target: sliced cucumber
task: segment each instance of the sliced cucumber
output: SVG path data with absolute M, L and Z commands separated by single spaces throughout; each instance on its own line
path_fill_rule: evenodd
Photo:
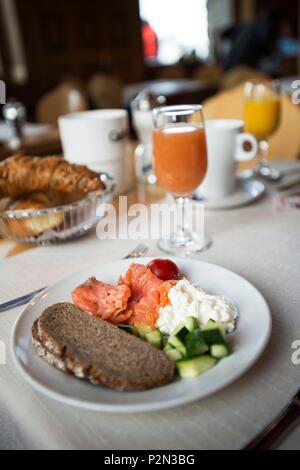
M 141 326 L 134 326 L 133 329 L 133 334 L 144 340 L 146 340 L 146 336 L 149 332 L 150 333 L 155 330 L 149 326 L 145 325 Z
M 196 318 L 192 317 L 187 317 L 185 325 L 189 332 L 193 332 L 195 330 L 199 328 L 198 320 Z
M 179 340 L 183 342 L 185 338 L 189 332 L 189 331 L 186 327 L 184 323 L 181 322 L 175 330 L 173 331 L 172 336 L 176 336 Z
M 169 339 L 168 343 L 170 344 L 181 353 L 184 358 L 187 355 L 185 346 L 183 342 L 176 336 L 171 336 Z
M 216 322 L 212 320 L 211 320 L 205 325 L 201 326 L 201 330 L 204 331 L 210 330 L 212 329 L 219 328 L 219 329 L 225 339 L 226 334 L 225 327 L 225 325 L 219 322 Z
M 225 344 L 224 334 L 222 330 L 219 325 L 219 324 L 215 323 L 213 327 L 212 325 L 207 325 L 201 328 L 204 340 L 209 346 L 215 344 Z
M 133 332 L 133 327 L 129 325 L 121 324 L 116 325 L 118 326 L 118 328 L 130 334 L 134 333 Z
M 176 366 L 180 375 L 182 379 L 194 378 L 204 373 L 216 365 L 217 361 L 216 359 L 207 354 L 201 356 L 190 359 L 186 359 L 180 360 L 176 362 Z
M 229 348 L 227 344 L 215 344 L 211 346 L 210 350 L 211 356 L 217 359 L 221 359 L 230 355 L 230 353 Z
M 174 349 L 170 350 L 165 351 L 165 353 L 169 358 L 171 361 L 176 363 L 178 361 L 182 359 L 182 355 L 181 354 L 178 350 Z
M 164 347 L 163 349 L 165 352 L 171 350 L 175 349 L 174 346 L 173 346 L 169 343 L 167 343 Z
M 185 348 L 186 346 L 187 357 L 192 357 L 200 355 L 205 353 L 208 352 L 209 348 L 204 339 L 202 331 L 198 328 L 192 332 L 187 335 L 184 342 Z
M 162 342 L 163 338 L 161 332 L 157 329 L 145 334 L 145 339 L 146 341 L 153 346 L 159 349 L 162 349 Z

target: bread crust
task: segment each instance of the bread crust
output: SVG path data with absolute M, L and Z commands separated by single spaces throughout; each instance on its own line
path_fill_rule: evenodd
M 65 364 L 62 358 L 56 356 L 47 350 L 47 349 L 41 342 L 38 335 L 38 327 L 37 325 L 38 321 L 36 320 L 33 325 L 32 328 L 32 342 L 37 351 L 38 355 L 51 365 L 64 372 L 68 372 Z

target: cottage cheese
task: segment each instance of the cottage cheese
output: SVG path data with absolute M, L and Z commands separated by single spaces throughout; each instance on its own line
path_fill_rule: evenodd
M 169 296 L 170 304 L 164 307 L 160 308 L 157 323 L 157 327 L 164 335 L 171 335 L 181 322 L 185 322 L 186 318 L 190 316 L 195 317 L 198 321 L 200 326 L 205 325 L 211 320 L 225 324 L 227 332 L 234 331 L 235 325 L 236 308 L 224 297 L 207 294 L 202 288 L 184 279 L 179 281 L 175 286 L 170 289 L 168 296 Z

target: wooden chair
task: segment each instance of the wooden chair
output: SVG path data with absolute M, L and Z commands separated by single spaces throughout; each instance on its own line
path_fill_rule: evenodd
M 182 79 L 186 78 L 186 71 L 183 65 L 179 64 L 169 66 L 161 67 L 158 71 L 155 78 L 158 80 L 167 80 L 178 79 Z
M 37 121 L 40 123 L 57 125 L 58 118 L 62 115 L 77 112 L 89 110 L 88 100 L 78 86 L 70 82 L 65 82 L 49 92 L 41 98 L 37 105 L 36 114 Z
M 220 65 L 216 64 L 211 64 L 207 65 L 202 65 L 197 67 L 193 74 L 193 78 L 210 84 L 219 88 L 222 86 L 224 74 L 223 70 Z
M 221 88 L 224 90 L 228 90 L 236 87 L 241 84 L 254 79 L 258 80 L 266 80 L 271 78 L 264 73 L 260 71 L 247 66 L 241 65 L 233 68 L 233 69 L 223 73 Z
M 291 98 L 286 95 L 282 95 L 282 113 L 280 126 L 277 131 L 270 139 L 270 158 L 276 158 L 297 159 L 300 155 L 300 134 L 299 130 L 300 120 L 300 107 L 292 103 Z M 204 115 L 205 119 L 244 119 L 244 84 L 228 91 L 224 91 L 207 100 L 203 103 L 204 109 Z
M 122 96 L 123 86 L 121 81 L 117 77 L 103 73 L 97 73 L 90 79 L 87 85 L 87 90 L 88 94 L 93 106 L 98 109 L 113 108 L 118 108 L 122 107 Z

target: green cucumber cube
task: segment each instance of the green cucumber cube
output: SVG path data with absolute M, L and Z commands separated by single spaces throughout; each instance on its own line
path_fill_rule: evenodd
M 182 356 L 186 356 L 186 349 L 184 343 L 176 336 L 170 336 L 168 343 L 170 344 L 182 354 Z
M 226 336 L 225 325 L 219 322 L 216 322 L 212 320 L 211 320 L 205 325 L 201 326 L 201 330 L 203 331 L 207 331 L 212 329 L 219 328 L 220 331 L 224 338 Z
M 207 354 L 201 356 L 190 359 L 184 359 L 176 362 L 176 367 L 179 373 L 181 378 L 185 379 L 189 379 L 194 378 L 206 372 L 210 369 L 216 365 L 217 361 L 216 359 Z
M 199 328 L 199 324 L 197 319 L 191 316 L 189 317 L 187 317 L 185 325 L 189 332 L 193 332 L 195 330 Z
M 153 346 L 159 349 L 162 349 L 162 335 L 158 329 L 157 329 L 145 334 L 145 339 L 146 341 Z
M 230 353 L 229 348 L 227 344 L 215 344 L 211 346 L 210 350 L 211 356 L 217 359 L 221 359 L 226 357 L 230 355 Z
M 149 332 L 150 333 L 155 330 L 149 326 L 145 325 L 141 326 L 134 326 L 133 329 L 133 334 L 138 337 L 144 340 L 146 340 L 146 336 Z
M 181 354 L 178 350 L 174 349 L 166 351 L 165 352 L 167 356 L 168 356 L 171 361 L 176 363 L 178 361 L 182 359 L 182 355 Z
M 177 328 L 173 331 L 172 336 L 176 336 L 179 340 L 183 342 L 185 338 L 189 332 L 189 331 L 186 327 L 184 323 L 180 323 Z
M 216 326 L 207 328 L 207 326 L 201 328 L 204 340 L 209 346 L 215 344 L 226 344 L 225 341 L 223 333 L 220 328 L 217 324 L 215 324 Z
M 118 328 L 130 334 L 133 334 L 133 327 L 131 325 L 119 324 L 118 323 Z
M 198 328 L 186 336 L 184 344 L 186 349 L 187 357 L 192 357 L 200 355 L 205 353 L 208 352 L 209 348 L 205 341 L 201 330 Z

